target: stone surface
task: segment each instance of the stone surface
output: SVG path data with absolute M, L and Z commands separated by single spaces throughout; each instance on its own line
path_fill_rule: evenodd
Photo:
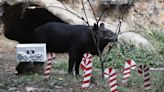
M 149 41 L 140 35 L 136 33 L 132 32 L 124 32 L 126 33 L 122 33 L 120 36 L 119 34 L 119 38 L 118 36 L 119 40 L 125 42 L 125 43 L 134 44 L 136 47 L 145 49 L 150 50 L 154 50 L 153 46 L 151 45 Z

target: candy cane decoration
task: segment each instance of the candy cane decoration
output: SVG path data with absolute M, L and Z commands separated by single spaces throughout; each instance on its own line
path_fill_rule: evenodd
M 145 90 L 147 90 L 151 89 L 150 78 L 149 70 L 150 70 L 148 66 L 146 65 L 144 65 L 144 86 Z
M 48 79 L 50 75 L 52 63 L 52 60 L 55 59 L 55 53 L 48 53 L 47 58 L 48 56 L 47 66 L 46 64 L 44 76 L 45 78 L 43 79 L 47 80 L 48 80 Z
M 48 53 L 48 61 L 53 60 L 56 58 L 55 53 L 51 52 L 52 53 Z
M 143 74 L 143 65 L 139 65 L 138 68 L 138 72 L 139 74 Z
M 123 74 L 123 82 L 122 80 L 123 84 L 126 84 L 130 76 L 131 69 L 135 69 L 136 67 L 136 63 L 132 60 L 128 59 L 125 63 Z
M 144 89 L 147 90 L 151 89 L 150 78 L 149 70 L 150 70 L 148 66 L 146 65 L 139 65 L 138 70 L 139 75 L 140 74 L 144 74 Z
M 111 90 L 111 92 L 118 92 L 117 87 L 118 84 L 117 83 L 116 76 L 117 78 L 115 70 L 116 69 L 108 68 L 104 70 L 104 76 L 105 78 L 109 78 L 108 81 L 108 85 L 110 86 Z
M 92 61 L 91 63 L 92 59 L 92 55 L 88 53 L 84 54 L 82 61 L 80 65 L 82 69 L 83 71 L 84 69 L 84 76 L 83 81 L 82 88 L 88 88 L 90 84 L 92 73 Z
M 129 60 L 126 61 L 130 64 L 131 68 L 131 69 L 135 69 L 136 68 L 136 64 L 135 61 L 129 59 Z

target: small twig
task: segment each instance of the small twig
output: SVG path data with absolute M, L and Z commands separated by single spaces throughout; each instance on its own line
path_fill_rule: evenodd
M 64 8 L 56 6 L 47 6 L 49 7 L 53 7 L 65 10 L 71 13 L 81 19 L 87 24 L 87 20 L 86 22 L 85 19 L 77 14 L 71 11 L 67 8 L 66 7 Z
M 95 37 L 95 33 L 93 31 L 99 32 L 98 31 L 98 29 L 92 29 L 92 35 L 94 42 L 95 45 L 97 50 L 98 54 L 99 55 L 102 68 L 102 72 L 103 74 L 104 68 L 104 64 L 102 59 L 102 55 L 100 50 L 99 47 L 99 36 Z M 98 26 L 98 21 L 96 17 L 96 15 L 92 6 L 90 0 L 87 0 L 89 4 L 95 18 L 96 24 L 97 28 Z M 104 78 L 104 75 L 102 74 L 102 78 Z M 97 39 L 97 40 L 96 41 L 96 39 Z
M 150 68 L 150 70 L 155 71 L 164 71 L 164 68 Z
M 103 15 L 107 10 L 109 8 L 105 8 L 102 12 L 98 20 L 97 21 L 97 25 L 101 19 Z
M 104 14 L 108 9 L 109 8 L 104 8 L 97 22 L 97 24 L 98 24 Z M 111 0 L 110 0 L 108 4 L 112 3 L 111 2 Z
M 121 17 L 120 17 L 123 21 L 124 15 L 125 17 L 126 12 L 129 7 L 128 6 L 126 7 L 125 8 Z M 132 0 L 128 0 L 127 4 L 130 4 L 130 1 Z M 134 0 L 133 1 L 134 3 Z
M 97 53 L 98 51 L 98 55 L 100 58 L 101 66 L 102 74 L 102 78 L 104 78 L 104 74 L 103 76 L 104 70 L 104 63 L 102 59 L 102 54 L 99 48 L 99 37 L 94 36 L 96 35 L 95 34 L 93 31 L 99 32 L 96 30 L 98 29 L 92 29 L 91 33 L 92 31 L 92 36 L 94 43 L 96 47 Z M 96 39 L 96 38 L 97 38 L 97 42 Z M 97 25 L 96 24 L 96 26 L 97 26 Z
M 116 39 L 121 31 L 122 19 L 120 19 L 119 22 L 119 27 L 118 31 L 116 35 Z
M 83 0 L 81 0 L 83 8 L 84 13 L 85 15 L 86 21 L 88 25 L 89 26 L 90 26 L 88 20 L 87 15 L 85 9 L 84 3 Z
M 127 6 L 123 13 L 121 17 L 121 14 L 119 18 L 119 23 L 116 28 L 115 35 L 113 38 L 113 39 L 117 38 L 121 31 L 121 27 L 123 19 L 125 16 L 126 11 L 128 8 Z M 111 45 L 108 49 L 107 53 L 108 55 L 111 49 L 115 43 L 110 43 L 110 44 Z M 104 59 L 105 61 L 107 58 L 107 54 Z M 128 3 L 130 3 L 130 0 L 128 0 Z
M 126 32 L 122 32 L 118 33 L 121 34 L 130 32 L 134 32 L 136 31 L 124 31 Z M 138 32 L 136 32 L 136 33 L 137 33 Z
M 75 13 L 71 11 L 66 7 L 64 3 L 62 3 L 66 10 L 71 13 L 77 16 L 82 19 L 86 24 L 88 22 L 82 17 Z
M 110 51 L 112 48 L 114 44 L 112 41 L 110 44 L 109 42 L 110 46 L 108 48 L 107 54 L 105 56 L 104 60 L 106 60 Z M 117 32 L 120 26 L 120 21 L 116 28 L 115 33 L 112 39 L 118 38 L 116 37 L 118 32 Z
M 123 12 L 122 16 L 119 17 L 119 27 L 116 37 L 118 37 L 118 36 L 121 31 L 121 25 L 124 18 L 127 10 L 128 9 L 128 5 L 127 8 L 126 6 Z M 131 0 L 128 0 L 127 4 L 129 4 Z M 121 12 L 121 11 L 120 10 L 120 12 Z
M 91 4 L 90 0 L 87 0 L 89 4 L 94 16 L 97 24 L 98 26 L 98 24 L 95 12 Z

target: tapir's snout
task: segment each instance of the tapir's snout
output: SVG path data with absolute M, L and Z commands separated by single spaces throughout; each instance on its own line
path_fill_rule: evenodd
M 109 42 L 117 42 L 118 41 L 117 36 L 118 35 L 112 32 L 109 32 L 111 33 L 107 35 L 109 36 L 105 38 L 108 39 Z

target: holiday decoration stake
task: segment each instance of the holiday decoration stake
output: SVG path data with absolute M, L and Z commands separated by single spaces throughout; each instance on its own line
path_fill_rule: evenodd
M 44 80 L 48 80 L 48 79 L 50 75 L 52 63 L 52 60 L 55 59 L 56 55 L 55 57 L 55 53 L 48 53 L 47 58 L 48 56 L 48 60 L 45 68 L 44 79 Z
M 136 64 L 133 60 L 129 59 L 125 62 L 125 64 L 123 72 L 123 82 L 122 80 L 123 84 L 126 84 L 130 76 L 131 69 L 135 69 L 136 68 Z
M 117 87 L 118 84 L 117 83 L 116 76 L 117 78 L 115 70 L 116 69 L 108 68 L 106 69 L 105 69 L 104 73 L 104 77 L 107 78 L 108 78 L 108 85 L 110 86 L 111 90 L 111 92 L 118 92 Z
M 82 88 L 88 88 L 90 84 L 91 80 L 92 72 L 92 61 L 91 63 L 92 59 L 92 55 L 88 53 L 84 54 L 82 61 L 80 65 L 81 69 L 84 70 L 84 76 L 82 86 Z
M 149 67 L 146 65 L 139 65 L 138 69 L 138 73 L 142 75 L 143 73 L 144 77 L 144 89 L 147 90 L 151 89 L 150 76 L 150 72 L 149 74 L 150 70 Z

